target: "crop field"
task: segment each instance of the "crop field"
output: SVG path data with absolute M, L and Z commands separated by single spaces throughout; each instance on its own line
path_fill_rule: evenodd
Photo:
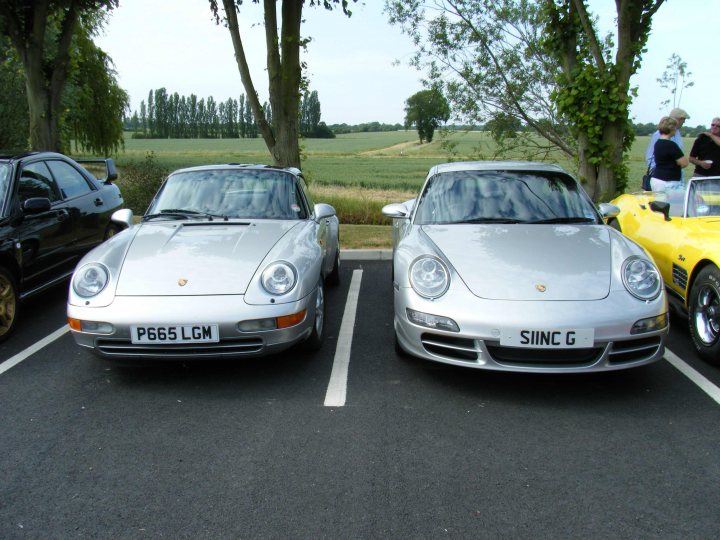
M 489 136 L 481 132 L 455 132 L 445 138 L 438 133 L 432 143 L 419 145 L 415 131 L 396 131 L 392 132 L 343 134 L 334 139 L 305 139 L 301 141 L 303 168 L 312 186 L 342 186 L 365 189 L 413 191 L 419 189 L 429 168 L 434 164 L 451 160 L 476 159 L 490 159 L 495 149 Z M 170 170 L 189 166 L 216 163 L 269 163 L 270 159 L 262 139 L 134 139 L 127 137 L 124 150 L 116 157 L 119 168 L 130 161 L 142 161 L 148 153 L 152 152 L 158 163 Z M 629 190 L 639 189 L 641 176 L 644 172 L 644 153 L 648 137 L 637 137 L 628 160 L 630 175 Z M 568 161 L 558 160 L 562 166 L 574 173 L 574 165 Z M 447 140 L 454 144 L 452 157 L 443 142 Z M 522 155 L 512 156 L 522 160 Z

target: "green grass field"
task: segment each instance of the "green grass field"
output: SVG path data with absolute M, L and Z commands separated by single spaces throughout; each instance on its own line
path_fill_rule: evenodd
M 415 131 L 398 131 L 394 132 L 343 134 L 334 139 L 305 139 L 301 141 L 304 171 L 312 185 L 323 186 L 334 185 L 376 189 L 413 191 L 419 189 L 429 168 L 435 164 L 451 160 L 478 159 L 491 156 L 494 148 L 488 135 L 481 132 L 453 133 L 448 138 L 456 144 L 452 157 L 443 146 L 443 138 L 437 134 L 434 143 L 419 145 Z M 158 162 L 169 170 L 203 164 L 236 162 L 243 163 L 269 163 L 270 157 L 261 139 L 206 139 L 202 140 L 176 139 L 168 140 L 134 139 L 127 137 L 124 150 L 116 157 L 119 168 L 131 161 L 142 161 L 149 151 L 156 156 Z M 628 159 L 630 175 L 629 191 L 639 189 L 641 176 L 644 172 L 644 153 L 648 137 L 637 137 Z M 559 164 L 574 173 L 574 164 L 560 160 Z

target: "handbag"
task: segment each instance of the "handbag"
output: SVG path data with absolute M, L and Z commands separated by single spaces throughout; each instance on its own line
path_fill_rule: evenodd
M 642 177 L 642 187 L 643 191 L 651 191 L 651 179 L 653 175 L 654 171 L 648 166 L 648 168 L 646 172 Z

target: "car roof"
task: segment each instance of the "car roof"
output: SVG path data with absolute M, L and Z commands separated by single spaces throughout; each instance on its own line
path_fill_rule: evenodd
M 175 170 L 172 174 L 190 172 L 228 169 L 229 170 L 266 170 L 287 172 L 296 176 L 302 176 L 301 172 L 298 168 L 292 167 L 281 167 L 262 164 L 251 164 L 230 163 L 226 164 L 217 164 L 196 166 Z
M 20 161 L 26 158 L 31 157 L 59 157 L 64 158 L 68 157 L 55 152 L 43 151 L 35 151 L 31 152 L 21 152 L 13 154 L 0 154 L 0 160 L 5 161 Z
M 523 161 L 466 161 L 445 163 L 436 165 L 430 169 L 429 175 L 447 172 L 466 171 L 487 171 L 504 170 L 551 172 L 560 172 L 568 174 L 564 169 L 557 165 L 539 162 Z

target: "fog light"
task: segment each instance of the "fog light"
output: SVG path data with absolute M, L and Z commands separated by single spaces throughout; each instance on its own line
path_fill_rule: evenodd
M 439 316 L 416 311 L 406 308 L 407 317 L 409 321 L 415 324 L 433 329 L 444 330 L 454 332 L 460 332 L 459 328 L 455 321 L 447 317 Z
M 238 330 L 242 332 L 252 332 L 273 330 L 277 328 L 276 321 L 274 318 L 265 319 L 242 321 L 237 324 Z
M 635 322 L 631 330 L 631 334 L 639 334 L 651 332 L 663 329 L 668 326 L 668 313 L 663 314 L 655 317 L 640 320 Z
M 115 330 L 113 325 L 106 322 L 86 321 L 70 318 L 68 318 L 68 323 L 71 329 L 76 331 L 99 334 L 112 334 Z

